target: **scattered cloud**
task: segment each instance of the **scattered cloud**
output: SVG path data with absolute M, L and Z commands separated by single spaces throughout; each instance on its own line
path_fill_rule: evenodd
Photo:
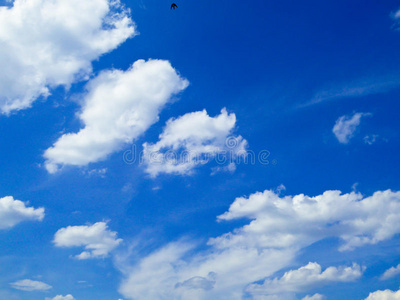
M 369 135 L 365 136 L 363 140 L 365 141 L 363 142 L 369 145 L 372 145 L 373 144 L 378 140 L 379 136 L 380 135 L 372 134 L 374 135 Z
M 349 141 L 354 135 L 354 133 L 359 125 L 360 125 L 361 118 L 366 116 L 370 116 L 372 114 L 366 113 L 356 113 L 352 116 L 341 116 L 336 122 L 332 130 L 336 137 L 340 143 L 347 144 Z
M 355 248 L 388 240 L 400 232 L 400 193 L 389 190 L 375 192 L 372 196 L 366 197 L 359 193 L 354 192 L 343 194 L 339 191 L 326 191 L 321 195 L 310 197 L 303 194 L 292 196 L 280 196 L 278 192 L 268 190 L 245 197 L 236 198 L 227 212 L 217 217 L 219 221 L 230 221 L 248 218 L 249 223 L 230 232 L 208 240 L 207 247 L 196 242 L 184 240 L 172 242 L 151 253 L 142 254 L 141 259 L 135 258 L 136 263 L 128 269 L 126 258 L 121 257 L 117 265 L 126 277 L 119 290 L 126 298 L 135 299 L 187 299 L 241 299 L 248 285 L 270 277 L 276 272 L 291 265 L 299 251 L 316 242 L 329 237 L 335 237 L 341 240 L 340 251 L 349 251 Z M 303 272 L 320 283 L 327 283 L 331 280 L 341 281 L 352 280 L 360 276 L 362 268 L 357 265 L 349 267 L 328 268 L 322 272 L 317 264 L 311 264 L 289 274 L 299 274 Z M 208 288 L 175 288 L 186 282 Z M 301 286 L 304 290 L 308 288 L 308 282 Z M 293 298 L 293 291 L 284 296 Z M 295 281 L 295 276 L 288 276 L 284 277 Z M 215 274 L 212 280 L 208 277 L 210 273 Z M 285 279 L 280 279 L 279 283 L 283 284 Z M 274 299 L 284 299 L 280 296 Z
M 375 78 L 372 80 L 364 80 L 351 84 L 347 84 L 318 92 L 313 96 L 311 100 L 299 106 L 300 107 L 305 107 L 328 101 L 332 101 L 347 98 L 363 97 L 365 96 L 383 93 L 387 92 L 399 86 L 400 85 L 400 81 L 382 78 L 379 79 Z M 391 78 L 397 78 L 398 76 L 393 75 Z
M 385 271 L 383 275 L 379 278 L 382 280 L 386 280 L 396 276 L 399 274 L 400 274 L 400 265 L 399 263 L 396 267 L 392 267 Z
M 42 0 L 14 0 L 12 7 L 0 6 L 0 70 L 0 112 L 7 114 L 15 110 L 20 110 L 28 107 L 40 96 L 47 97 L 50 93 L 50 89 L 59 86 L 69 87 L 72 83 L 86 78 L 92 71 L 91 62 L 97 59 L 103 54 L 113 50 L 135 33 L 134 25 L 129 15 L 129 11 L 122 6 L 118 0 L 92 0 L 88 1 L 72 0 L 56 0 L 52 1 Z
M 237 198 L 226 213 L 220 215 L 217 219 L 226 221 L 244 218 L 253 220 L 250 224 L 243 227 L 241 231 L 252 238 L 252 243 L 268 246 L 283 247 L 319 240 L 321 236 L 335 236 L 341 238 L 344 243 L 340 248 L 341 252 L 368 244 L 374 244 L 391 238 L 400 231 L 400 224 L 395 223 L 400 220 L 400 192 L 393 192 L 389 190 L 375 192 L 372 196 L 364 198 L 362 194 L 353 192 L 344 195 L 339 191 L 326 191 L 322 195 L 311 197 L 301 194 L 294 196 L 280 197 L 272 191 L 267 190 L 262 193 L 256 193 L 247 198 Z M 237 231 L 236 234 L 229 234 L 217 239 L 218 243 L 223 242 L 225 246 L 232 245 L 239 241 Z
M 316 293 L 318 294 L 315 294 L 311 296 L 308 295 L 301 299 L 304 300 L 322 300 L 327 298 L 323 295 Z
M 59 229 L 56 233 L 53 242 L 58 247 L 85 247 L 85 251 L 74 257 L 80 259 L 98 258 L 105 257 L 122 242 L 122 239 L 117 239 L 117 233 L 109 230 L 106 222 L 99 222 L 89 226 L 68 226 L 68 227 Z
M 52 298 L 46 298 L 46 300 L 77 300 L 70 294 L 69 294 L 65 296 L 59 295 L 58 295 Z
M 163 107 L 170 101 L 172 96 L 180 92 L 188 86 L 188 81 L 180 77 L 168 61 L 158 60 L 139 60 L 134 63 L 128 71 L 114 70 L 102 71 L 98 76 L 90 81 L 86 86 L 87 93 L 84 97 L 81 111 L 78 115 L 84 126 L 78 133 L 70 133 L 62 135 L 53 146 L 45 151 L 44 156 L 46 160 L 45 166 L 49 173 L 55 173 L 61 166 L 66 165 L 82 166 L 105 159 L 110 154 L 121 149 L 125 145 L 131 142 L 142 134 L 153 124 L 158 121 L 158 115 Z
M 359 279 L 362 275 L 364 269 L 359 266 L 356 263 L 349 267 L 344 266 L 338 267 L 330 267 L 323 271 L 321 267 L 318 263 L 311 263 L 296 270 L 291 270 L 287 272 L 280 278 L 267 279 L 261 284 L 252 284 L 247 287 L 246 290 L 249 294 L 261 296 L 270 295 L 274 295 L 278 296 L 281 294 L 303 292 L 324 285 L 334 282 L 350 282 Z
M 400 300 L 400 290 L 395 292 L 388 289 L 387 290 L 381 291 L 377 291 L 369 294 L 369 296 L 364 300 Z
M 205 290 L 209 290 L 213 289 L 216 282 L 215 280 L 216 276 L 216 274 L 212 272 L 211 272 L 206 276 L 208 277 L 204 277 L 196 276 L 184 281 L 185 282 L 180 282 L 175 285 L 175 288 L 199 289 Z
M 108 170 L 107 168 L 103 168 L 99 169 L 94 169 L 84 172 L 88 177 L 98 177 L 105 178 Z
M 10 284 L 12 288 L 24 291 L 44 291 L 48 290 L 52 288 L 52 286 L 40 281 L 36 281 L 28 279 L 24 279 L 24 280 L 17 281 L 13 283 Z
M 36 209 L 32 207 L 27 207 L 25 203 L 19 200 L 15 200 L 12 196 L 8 196 L 0 199 L 0 229 L 10 228 L 16 225 L 21 222 L 26 221 L 40 221 L 44 218 L 45 212 L 44 208 L 38 208 Z
M 396 11 L 391 13 L 391 16 L 394 22 L 394 23 L 392 27 L 397 30 L 399 29 L 400 19 L 400 9 Z
M 161 173 L 185 175 L 191 174 L 194 168 L 206 163 L 218 154 L 224 154 L 224 163 L 228 160 L 235 160 L 237 156 L 242 156 L 246 154 L 247 141 L 240 136 L 232 136 L 236 122 L 236 117 L 234 113 L 229 114 L 226 109 L 222 109 L 221 114 L 214 117 L 210 117 L 206 110 L 196 112 L 188 113 L 178 118 L 168 120 L 162 134 L 160 134 L 158 143 L 152 144 L 146 143 L 143 145 L 144 151 L 144 160 L 146 167 L 146 172 L 155 177 Z M 233 171 L 235 167 L 235 163 L 227 165 L 228 171 Z

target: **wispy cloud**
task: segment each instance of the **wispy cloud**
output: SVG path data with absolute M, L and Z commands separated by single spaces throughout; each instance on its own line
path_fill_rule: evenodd
M 338 86 L 317 92 L 308 102 L 298 105 L 299 108 L 303 107 L 307 107 L 316 104 L 329 101 L 339 100 L 345 98 L 351 98 L 362 97 L 370 95 L 384 93 L 389 91 L 399 86 L 400 86 L 400 80 L 389 80 L 379 79 L 372 81 L 361 81 L 357 83 Z M 392 76 L 392 78 L 399 78 L 399 76 Z
M 12 288 L 25 291 L 44 291 L 48 290 L 52 288 L 52 286 L 40 281 L 36 281 L 28 279 L 23 279 L 25 280 L 20 280 L 10 284 Z
M 241 299 L 245 288 L 259 281 L 264 280 L 283 268 L 289 267 L 299 250 L 328 237 L 337 237 L 343 242 L 339 249 L 343 252 L 390 239 L 400 232 L 400 192 L 378 191 L 368 198 L 359 193 L 343 194 L 339 191 L 326 191 L 321 195 L 310 197 L 303 194 L 292 196 L 281 196 L 273 191 L 266 191 L 253 194 L 248 197 L 240 197 L 233 202 L 228 211 L 218 217 L 218 221 L 231 221 L 247 219 L 247 224 L 232 231 L 209 240 L 206 248 L 198 249 L 199 244 L 189 241 L 172 242 L 148 254 L 146 250 L 142 257 L 136 252 L 131 256 L 117 258 L 119 268 L 126 276 L 119 290 L 127 298 L 144 299 Z M 305 267 L 290 272 L 276 282 L 273 279 L 270 285 L 275 287 L 275 293 L 288 291 L 289 293 L 306 292 L 315 285 L 356 280 L 362 275 L 363 268 L 356 264 L 346 267 L 330 267 L 323 271 L 318 264 L 310 264 Z M 134 266 L 128 263 L 134 258 Z M 318 295 L 310 299 L 322 299 Z M 271 299 L 285 299 L 279 296 Z
M 333 128 L 332 132 L 333 132 L 340 143 L 347 144 L 354 135 L 355 132 L 357 128 L 360 124 L 361 120 L 362 117 L 372 115 L 369 113 L 356 113 L 352 116 L 341 116 L 336 122 Z
M 400 274 L 400 264 L 395 267 L 392 267 L 385 271 L 383 275 L 379 278 L 382 280 L 386 280 L 396 276 L 399 274 Z

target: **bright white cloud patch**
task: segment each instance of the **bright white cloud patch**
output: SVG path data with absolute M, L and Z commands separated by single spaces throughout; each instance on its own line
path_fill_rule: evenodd
M 386 289 L 388 290 L 378 291 L 374 292 L 369 294 L 369 296 L 364 300 L 400 300 L 400 290 L 398 291 L 393 291 Z
M 25 203 L 19 200 L 14 200 L 14 198 L 10 196 L 6 197 L 0 199 L 0 229 L 10 228 L 21 222 L 26 221 L 41 221 L 44 217 L 44 208 L 38 208 L 36 209 L 32 207 L 27 207 Z
M 71 295 L 69 294 L 65 296 L 59 295 L 58 295 L 52 298 L 46 298 L 46 300 L 77 300 Z
M 75 257 L 78 259 L 98 258 L 105 257 L 122 242 L 122 239 L 117 239 L 117 232 L 110 231 L 106 223 L 104 222 L 99 222 L 89 226 L 68 226 L 68 227 L 59 229 L 56 233 L 53 242 L 58 247 L 85 247 L 85 251 Z
M 36 281 L 28 279 L 24 279 L 24 280 L 17 281 L 13 283 L 10 284 L 12 288 L 25 291 L 44 291 L 48 290 L 52 288 L 52 286 L 40 281 Z
M 177 74 L 168 61 L 156 60 L 145 61 L 139 59 L 128 71 L 114 70 L 103 71 L 86 85 L 87 93 L 84 97 L 83 104 L 79 117 L 84 126 L 78 133 L 70 133 L 62 135 L 51 148 L 47 149 L 44 155 L 46 159 L 45 166 L 50 173 L 56 172 L 60 166 L 67 165 L 83 166 L 104 159 L 113 152 L 119 150 L 125 145 L 131 142 L 142 134 L 153 124 L 158 121 L 158 114 L 165 104 L 170 101 L 172 96 L 180 92 L 188 86 L 188 82 Z
M 29 107 L 34 100 L 41 96 L 48 96 L 51 88 L 61 85 L 68 87 L 72 83 L 85 77 L 92 72 L 91 61 L 112 50 L 134 34 L 134 26 L 128 11 L 121 6 L 118 0 L 15 0 L 12 7 L 0 7 L 0 112 L 7 113 Z
M 323 271 L 320 265 L 316 263 L 310 263 L 296 270 L 291 270 L 287 272 L 280 278 L 269 279 L 265 280 L 263 284 L 252 284 L 245 290 L 253 296 L 278 295 L 290 292 L 296 293 L 297 292 L 301 292 L 309 290 L 313 288 L 334 282 L 350 282 L 360 278 L 363 274 L 363 270 L 359 265 L 355 264 L 349 267 L 343 266 L 337 268 L 335 267 L 330 267 Z
M 214 117 L 210 117 L 206 110 L 196 112 L 188 113 L 176 119 L 172 119 L 168 120 L 162 134 L 160 134 L 158 143 L 152 144 L 144 143 L 144 161 L 146 164 L 146 170 L 151 176 L 155 177 L 161 173 L 186 175 L 191 173 L 195 167 L 206 163 L 218 154 L 222 154 L 221 163 L 227 163 L 227 161 L 231 161 L 229 170 L 234 171 L 235 165 L 231 160 L 235 160 L 239 156 L 246 155 L 246 151 L 247 141 L 240 136 L 231 136 L 236 124 L 236 117 L 234 113 L 228 114 L 227 109 L 222 109 L 221 114 Z
M 333 132 L 340 143 L 347 144 L 349 141 L 354 135 L 354 133 L 359 125 L 360 125 L 361 119 L 364 116 L 368 116 L 371 114 L 363 113 L 356 113 L 352 116 L 341 116 L 336 122 L 334 127 L 333 128 Z
M 384 272 L 384 274 L 379 278 L 382 280 L 386 280 L 396 276 L 399 274 L 400 274 L 400 264 L 395 267 L 392 267 Z
M 227 212 L 218 217 L 219 221 L 237 220 L 242 218 L 249 219 L 250 223 L 231 232 L 209 240 L 205 249 L 195 252 L 197 244 L 192 242 L 177 242 L 171 243 L 152 253 L 146 255 L 133 266 L 128 268 L 124 259 L 118 263 L 126 277 L 120 288 L 120 292 L 128 299 L 241 299 L 247 286 L 270 277 L 276 272 L 291 265 L 298 251 L 316 242 L 329 237 L 337 237 L 343 242 L 339 250 L 344 251 L 390 239 L 396 234 L 400 233 L 400 192 L 386 191 L 379 191 L 368 197 L 355 192 L 343 194 L 339 191 L 326 191 L 322 195 L 311 197 L 302 194 L 294 196 L 282 196 L 272 191 L 267 191 L 236 199 Z M 362 272 L 360 266 L 329 268 L 322 272 L 316 264 L 312 264 L 289 274 L 299 274 L 305 271 L 309 281 L 299 287 L 305 289 L 309 288 L 311 279 L 315 279 L 319 284 L 340 281 L 352 280 L 359 277 Z M 294 286 L 295 277 L 291 275 L 289 282 Z M 278 298 L 272 295 L 276 299 L 284 299 L 280 294 Z M 279 283 L 284 284 L 282 278 Z

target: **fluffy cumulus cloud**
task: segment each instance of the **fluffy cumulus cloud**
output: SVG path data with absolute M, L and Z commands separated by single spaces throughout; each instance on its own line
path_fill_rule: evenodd
M 227 166 L 228 170 L 234 170 L 235 166 L 233 161 L 239 156 L 246 156 L 246 151 L 247 141 L 240 136 L 232 136 L 236 122 L 236 117 L 234 113 L 228 113 L 226 109 L 222 109 L 221 113 L 214 117 L 209 116 L 206 110 L 196 112 L 188 113 L 178 118 L 168 120 L 166 125 L 157 143 L 153 144 L 144 143 L 144 159 L 147 173 L 154 177 L 161 173 L 186 175 L 191 173 L 194 168 L 198 166 L 206 163 L 220 153 L 222 155 L 216 160 L 223 165 L 230 161 Z
M 400 192 L 386 191 L 379 191 L 368 197 L 355 192 L 343 194 L 339 191 L 327 191 L 320 195 L 312 197 L 301 194 L 294 196 L 282 196 L 272 191 L 268 190 L 245 197 L 236 198 L 227 212 L 218 217 L 218 221 L 226 221 L 248 219 L 249 223 L 230 232 L 208 240 L 207 247 L 188 241 L 178 241 L 169 244 L 152 253 L 144 255 L 135 265 L 127 269 L 123 258 L 119 265 L 126 277 L 120 288 L 121 293 L 131 299 L 241 299 L 246 289 L 253 283 L 265 280 L 281 269 L 291 265 L 298 251 L 320 240 L 330 237 L 336 237 L 342 241 L 339 250 L 344 251 L 390 239 L 396 234 L 400 233 Z M 311 264 L 298 270 L 289 272 L 286 276 L 276 281 L 283 286 L 285 281 L 295 286 L 296 275 L 301 274 L 309 280 L 297 285 L 298 290 L 305 290 L 312 286 L 312 280 L 318 284 L 336 281 L 347 281 L 357 279 L 361 274 L 363 269 L 356 264 L 350 267 L 328 268 L 323 272 L 317 264 Z M 265 299 L 267 295 L 257 295 Z M 196 251 L 198 245 L 203 249 Z M 273 284 L 273 280 L 266 283 Z
M 398 291 L 385 290 L 381 291 L 377 291 L 369 294 L 369 296 L 364 300 L 400 300 L 400 290 Z
M 317 287 L 326 284 L 334 282 L 349 282 L 354 281 L 361 277 L 363 270 L 359 265 L 355 264 L 351 266 L 330 267 L 322 271 L 321 266 L 317 263 L 310 263 L 296 270 L 291 270 L 287 272 L 280 278 L 266 279 L 263 284 L 252 284 L 247 287 L 246 291 L 257 298 L 257 296 L 274 295 L 278 296 L 287 293 L 303 292 Z M 307 299 L 314 299 L 319 296 L 314 296 Z
M 361 120 L 362 117 L 371 115 L 368 113 L 356 113 L 352 116 L 341 116 L 336 122 L 333 128 L 333 132 L 340 143 L 347 144 L 354 135 L 355 132 L 357 128 L 360 124 Z
M 12 227 L 21 222 L 26 221 L 41 221 L 44 217 L 44 208 L 38 208 L 36 209 L 32 207 L 27 207 L 25 203 L 19 200 L 15 200 L 12 196 L 8 196 L 0 199 L 0 229 L 4 229 Z
M 46 300 L 77 300 L 70 294 L 69 294 L 65 296 L 59 295 L 58 295 L 52 298 L 46 298 Z
M 339 191 L 326 191 L 322 195 L 311 197 L 301 194 L 294 196 L 280 197 L 273 192 L 268 190 L 261 193 L 256 193 L 247 198 L 242 197 L 235 200 L 227 212 L 217 218 L 221 220 L 232 220 L 246 218 L 254 220 L 248 225 L 244 226 L 241 230 L 247 236 L 253 238 L 248 241 L 261 246 L 287 247 L 293 245 L 307 244 L 325 237 L 333 236 L 338 237 L 343 241 L 340 251 L 350 250 L 368 244 L 374 244 L 391 238 L 400 231 L 400 192 L 394 192 L 390 190 L 376 192 L 371 197 L 365 197 L 361 194 L 355 192 L 343 194 Z M 228 234 L 216 240 L 227 245 L 233 245 L 238 238 L 237 234 Z
M 105 257 L 122 242 L 122 239 L 117 239 L 117 232 L 110 231 L 106 223 L 104 222 L 99 222 L 89 226 L 68 226 L 68 227 L 59 229 L 56 233 L 53 242 L 58 247 L 84 247 L 85 251 L 75 257 L 78 259 L 98 258 Z
M 382 280 L 386 280 L 396 276 L 399 274 L 400 274 L 400 264 L 395 267 L 392 267 L 385 271 L 383 275 L 379 278 Z
M 98 76 L 89 82 L 86 87 L 87 92 L 83 100 L 83 106 L 79 116 L 84 127 L 77 133 L 70 133 L 62 135 L 51 148 L 47 149 L 44 155 L 46 160 L 45 165 L 50 174 L 56 172 L 60 166 L 67 165 L 83 166 L 106 158 L 109 154 L 122 148 L 126 143 L 130 143 L 142 134 L 153 124 L 157 122 L 159 113 L 165 104 L 171 100 L 172 96 L 180 92 L 188 86 L 188 81 L 180 77 L 168 61 L 156 60 L 145 61 L 139 60 L 133 64 L 131 68 L 126 71 L 118 70 L 109 70 L 101 72 Z
M 36 281 L 28 279 L 24 279 L 24 280 L 17 281 L 13 283 L 10 284 L 12 288 L 24 291 L 30 291 L 28 292 L 35 291 L 44 291 L 48 290 L 52 288 L 52 286 L 40 281 Z
M 122 7 L 118 0 L 15 0 L 12 7 L 0 7 L 0 70 L 0 111 L 5 113 L 29 107 L 34 100 L 41 96 L 49 96 L 50 89 L 61 85 L 67 87 L 75 81 L 85 78 L 92 70 L 91 61 L 112 50 L 134 34 L 134 25 L 129 16 L 129 12 Z

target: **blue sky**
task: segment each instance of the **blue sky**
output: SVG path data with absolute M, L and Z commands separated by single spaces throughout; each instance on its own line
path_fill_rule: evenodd
M 398 1 L 253 1 L 176 1 L 178 8 L 170 11 L 170 2 L 146 0 L 116 2 L 107 0 L 16 0 L 0 2 L 0 180 L 0 299 L 65 300 L 152 299 L 399 299 L 400 173 L 399 105 L 400 90 L 400 10 Z M 180 159 L 186 153 L 192 155 L 186 160 Z

